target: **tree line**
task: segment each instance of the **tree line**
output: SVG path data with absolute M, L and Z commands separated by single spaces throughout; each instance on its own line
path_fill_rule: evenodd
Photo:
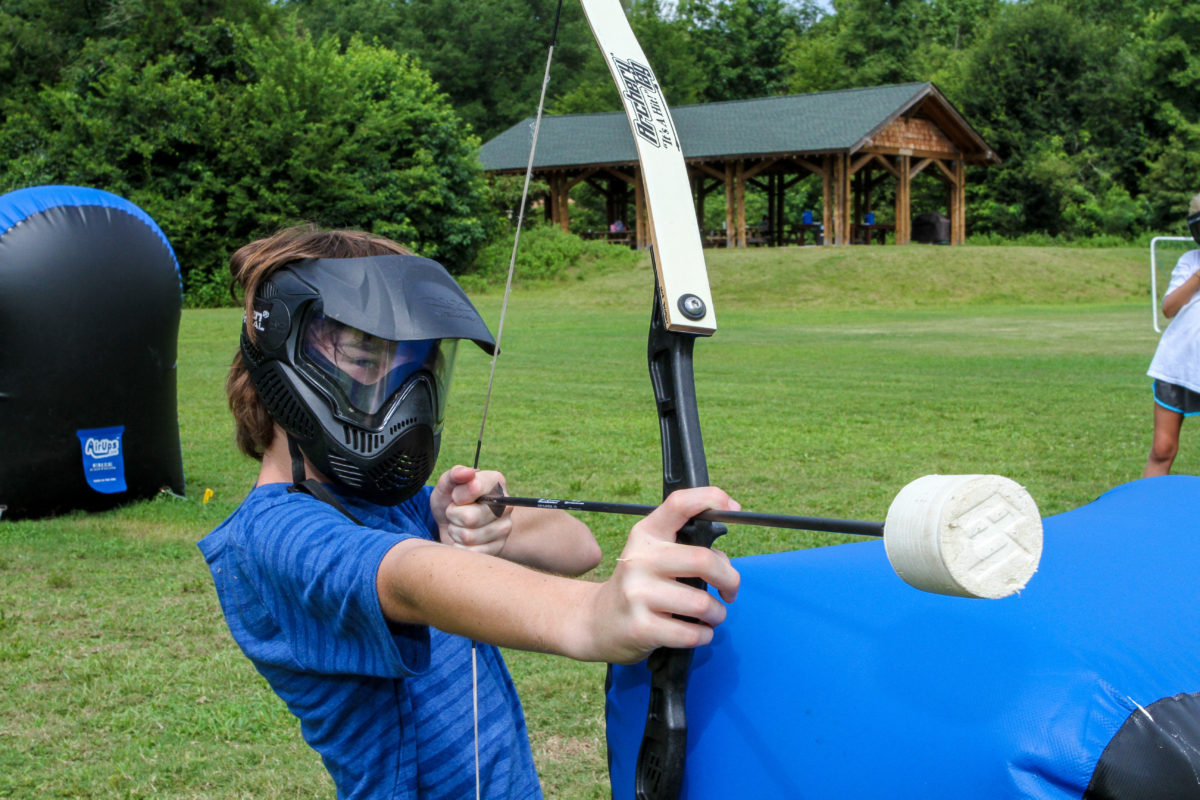
M 139 204 L 159 222 L 175 245 L 193 293 L 214 292 L 229 246 L 296 220 L 365 228 L 397 239 L 461 272 L 469 271 L 480 249 L 504 231 L 505 188 L 487 183 L 477 163 L 478 144 L 533 113 L 558 1 L 548 0 L 5 0 L 0 18 L 0 190 L 56 182 L 107 188 Z M 1190 45 L 1200 39 L 1200 4 L 1185 0 L 832 0 L 832 11 L 812 0 L 626 0 L 627 14 L 673 105 L 932 80 L 1003 160 L 1001 166 L 972 169 L 968 176 L 968 233 L 1006 237 L 1041 234 L 1069 239 L 1179 231 L 1188 198 L 1200 188 L 1200 56 Z M 617 110 L 620 103 L 577 2 L 563 3 L 548 98 L 550 114 Z

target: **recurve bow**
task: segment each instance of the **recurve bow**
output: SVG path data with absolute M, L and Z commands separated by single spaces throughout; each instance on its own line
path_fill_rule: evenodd
M 716 322 L 700 236 L 681 144 L 662 91 L 618 0 L 581 0 L 587 19 L 617 85 L 637 148 L 657 283 L 648 344 L 648 364 L 660 422 L 664 497 L 678 489 L 707 485 L 709 481 L 694 384 L 693 346 L 697 337 L 715 333 Z M 635 772 L 635 796 L 640 800 L 675 800 L 681 792 L 686 755 L 687 735 L 685 700 L 692 650 L 661 648 L 647 659 L 651 674 L 650 700 Z M 694 519 L 676 534 L 679 542 L 708 548 L 726 530 L 722 524 Z M 689 580 L 694 585 L 704 588 L 700 580 Z

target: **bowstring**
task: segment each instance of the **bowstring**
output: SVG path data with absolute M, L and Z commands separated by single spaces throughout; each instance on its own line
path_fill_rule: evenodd
M 548 49 L 538 105 L 533 126 L 528 160 L 524 178 L 513 243 L 490 367 L 485 398 L 472 468 L 478 471 L 485 427 L 494 385 L 496 370 L 514 275 L 520 235 L 524 221 L 529 189 L 533 172 L 536 147 L 543 115 L 563 1 L 558 0 L 550 43 Z M 478 677 L 477 654 L 477 644 L 472 638 L 471 649 L 473 723 L 475 780 L 476 800 L 481 798 Z
M 523 225 L 529 189 L 534 166 L 535 154 L 550 76 L 550 69 L 556 42 L 560 16 L 562 8 L 562 0 L 558 1 L 552 36 L 547 55 L 540 96 L 532 131 L 528 162 L 525 173 L 510 259 L 495 340 L 496 344 L 492 355 L 488 382 L 474 460 L 473 468 L 478 469 L 485 426 L 494 384 L 495 374 L 513 280 L 520 236 Z

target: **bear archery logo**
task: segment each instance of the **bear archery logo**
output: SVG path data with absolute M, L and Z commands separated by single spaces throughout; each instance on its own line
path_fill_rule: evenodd
M 108 438 L 100 438 L 92 437 L 87 439 L 84 445 L 84 451 L 86 455 L 94 459 L 113 458 L 120 455 L 120 437 Z
M 620 77 L 623 95 L 629 105 L 633 127 L 640 138 L 657 148 L 678 148 L 678 142 L 657 80 L 648 66 L 631 59 L 621 59 L 613 55 L 612 60 Z

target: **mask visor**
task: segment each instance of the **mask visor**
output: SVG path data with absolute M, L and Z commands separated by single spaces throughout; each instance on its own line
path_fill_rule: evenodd
M 433 370 L 438 361 L 438 340 L 395 341 L 379 338 L 336 321 L 317 311 L 309 319 L 304 330 L 301 349 L 304 360 L 323 376 L 355 414 L 365 420 L 377 414 L 413 374 L 423 369 Z

